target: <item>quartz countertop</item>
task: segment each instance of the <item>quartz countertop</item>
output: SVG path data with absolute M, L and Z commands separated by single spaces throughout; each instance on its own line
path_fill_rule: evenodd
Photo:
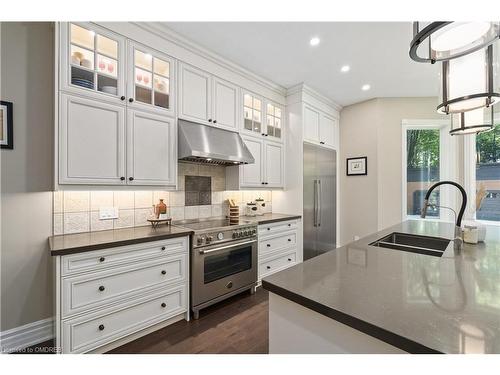
M 266 224 L 274 222 L 285 221 L 289 220 L 300 219 L 302 215 L 294 215 L 275 213 L 266 213 L 266 214 L 258 216 L 243 216 L 239 217 L 243 220 L 246 220 L 254 222 L 258 224 Z
M 270 291 L 406 351 L 416 353 L 500 353 L 500 227 L 488 226 L 486 241 L 475 245 L 465 244 L 460 254 L 455 254 L 452 241 L 441 258 L 437 257 L 371 246 L 369 244 L 392 232 L 399 232 L 441 237 L 452 239 L 454 234 L 454 224 L 434 221 L 415 220 L 407 221 L 328 252 L 263 279 L 263 287 Z
M 153 229 L 152 226 L 147 226 L 101 231 L 62 235 L 53 236 L 49 238 L 49 248 L 51 255 L 55 256 L 95 250 L 117 246 L 122 246 L 171 238 L 188 236 L 194 233 L 192 230 L 174 225 L 163 225 Z

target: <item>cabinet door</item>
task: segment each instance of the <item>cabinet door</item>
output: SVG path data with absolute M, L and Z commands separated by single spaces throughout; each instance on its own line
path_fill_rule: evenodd
M 239 91 L 238 87 L 230 83 L 214 77 L 213 82 L 213 122 L 219 127 L 226 128 L 230 130 L 238 130 Z
M 250 137 L 242 137 L 245 143 L 255 160 L 255 163 L 251 164 L 247 164 L 240 166 L 240 187 L 264 187 L 264 156 L 263 141 L 261 140 Z
M 180 64 L 180 74 L 179 117 L 191 120 L 209 123 L 208 120 L 211 119 L 211 75 L 208 73 L 185 64 Z
M 175 181 L 177 162 L 176 135 L 176 119 L 168 117 L 137 110 L 128 110 L 127 131 L 127 184 L 132 185 L 175 185 Z
M 65 91 L 124 104 L 125 98 L 125 38 L 119 36 L 95 25 L 90 23 L 60 23 L 60 63 L 61 89 Z
M 120 185 L 125 184 L 125 155 L 124 151 L 125 141 L 125 109 L 121 106 L 74 96 L 62 94 L 60 105 L 59 168 L 59 183 L 64 184 L 97 184 Z
M 160 114 L 167 114 L 174 115 L 175 79 L 175 61 L 171 58 L 154 50 L 145 47 L 137 43 L 129 41 L 128 46 L 128 65 L 127 69 L 128 73 L 128 106 L 132 108 L 154 111 Z
M 263 99 L 255 94 L 248 92 L 243 92 L 243 121 L 241 129 L 249 134 L 257 135 L 258 134 L 265 136 L 263 120 Z
M 265 183 L 266 187 L 284 187 L 284 158 L 283 145 L 279 143 L 266 141 L 264 142 L 265 156 L 265 176 L 266 174 Z
M 320 115 L 319 111 L 313 108 L 308 106 L 304 106 L 304 139 L 310 141 L 315 142 L 319 142 L 320 132 L 319 127 L 320 129 Z
M 277 104 L 267 101 L 266 102 L 266 112 L 265 116 L 266 130 L 265 132 L 267 136 L 272 137 L 276 140 L 282 141 L 283 137 L 283 130 L 284 108 Z
M 332 147 L 336 147 L 335 136 L 337 120 L 334 118 L 327 115 L 322 114 L 320 120 L 320 143 Z

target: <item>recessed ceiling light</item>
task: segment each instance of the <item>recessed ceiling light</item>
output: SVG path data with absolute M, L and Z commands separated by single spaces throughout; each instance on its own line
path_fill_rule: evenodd
M 364 91 L 368 91 L 371 87 L 369 84 L 365 84 L 360 88 Z
M 310 45 L 312 46 L 316 46 L 320 43 L 320 39 L 318 37 L 314 37 L 310 39 Z
M 345 65 L 341 67 L 341 72 L 345 72 L 343 73 L 350 71 L 350 67 L 349 65 Z

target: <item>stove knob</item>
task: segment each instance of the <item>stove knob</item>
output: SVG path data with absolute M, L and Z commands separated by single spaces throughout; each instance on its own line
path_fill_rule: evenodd
M 233 232 L 232 237 L 233 239 L 237 238 L 237 232 Z
M 252 234 L 256 234 L 256 229 L 253 229 Z
M 203 237 L 198 237 L 197 241 L 197 245 L 202 245 L 203 241 Z
M 245 237 L 246 236 L 248 235 L 248 231 L 245 230 L 243 233 Z
M 206 239 L 206 243 L 209 243 L 213 241 L 213 236 L 208 236 Z

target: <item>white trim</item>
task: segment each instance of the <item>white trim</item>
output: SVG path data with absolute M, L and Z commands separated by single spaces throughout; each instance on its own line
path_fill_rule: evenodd
M 300 93 L 306 93 L 315 99 L 321 102 L 326 105 L 331 107 L 340 112 L 343 107 L 335 102 L 331 99 L 320 93 L 316 90 L 308 86 L 304 83 L 300 83 L 291 87 L 286 90 L 286 96 L 288 97 Z
M 3 353 L 8 353 L 26 348 L 33 345 L 38 344 L 51 339 L 54 337 L 54 318 L 47 318 L 8 330 L 4 331 L 0 333 L 1 351 Z
M 435 119 L 404 119 L 401 121 L 402 127 L 402 161 L 401 165 L 402 171 L 402 195 L 401 199 L 402 203 L 401 212 L 403 221 L 410 219 L 419 219 L 418 216 L 407 214 L 407 167 L 406 163 L 407 151 L 407 143 L 406 134 L 408 129 L 418 129 L 439 128 L 440 132 L 440 179 L 456 180 L 457 174 L 457 164 L 452 161 L 457 158 L 457 154 L 456 139 L 448 135 L 449 120 Z M 441 205 L 453 208 L 456 200 L 456 194 L 454 191 L 449 193 L 448 197 L 442 197 Z M 448 210 L 444 210 L 444 215 L 437 219 L 433 219 L 439 221 L 452 222 L 453 214 Z

